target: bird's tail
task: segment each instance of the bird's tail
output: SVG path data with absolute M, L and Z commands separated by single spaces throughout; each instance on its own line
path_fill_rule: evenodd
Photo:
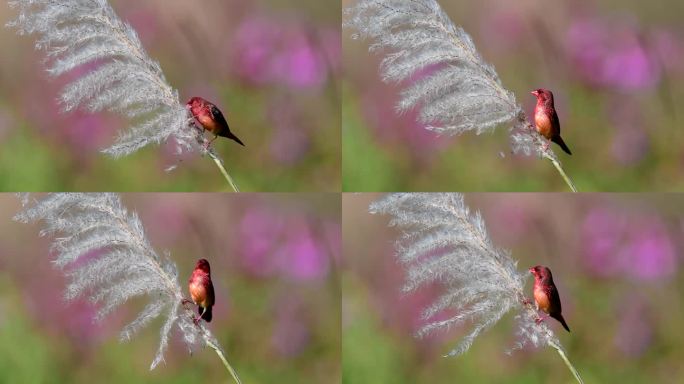
M 212 318 L 212 308 L 211 306 L 204 308 L 200 306 L 198 306 L 198 314 L 202 316 L 200 317 L 203 319 L 207 322 L 211 322 Z
M 227 133 L 220 135 L 235 141 L 241 145 L 244 146 L 246 145 L 236 136 L 231 132 L 227 132 Z
M 570 332 L 570 330 L 564 319 L 561 314 L 556 314 L 558 315 L 553 315 L 551 316 L 558 320 L 567 331 Z
M 560 135 L 557 135 L 551 140 L 560 146 L 563 151 L 570 155 L 572 155 L 571 151 L 570 150 L 564 142 Z

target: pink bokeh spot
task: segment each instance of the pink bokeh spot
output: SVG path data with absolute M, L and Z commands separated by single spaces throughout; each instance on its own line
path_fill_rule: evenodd
M 291 277 L 296 280 L 309 280 L 320 279 L 326 276 L 329 268 L 329 262 L 321 250 L 318 244 L 311 238 L 310 234 L 303 232 L 299 237 L 294 239 L 284 248 L 284 252 L 290 253 L 289 261 L 284 268 Z
M 301 35 L 288 42 L 288 49 L 280 53 L 274 60 L 273 64 L 278 77 L 285 83 L 294 88 L 304 88 L 318 86 L 324 82 L 326 77 L 325 67 L 320 54 L 316 52 L 303 35 Z
M 584 19 L 575 22 L 571 25 L 566 35 L 566 49 L 574 68 L 582 79 L 593 85 L 608 87 L 629 91 L 653 87 L 660 80 L 661 69 L 653 49 L 640 39 L 640 32 L 637 28 L 626 22 L 609 22 L 605 20 Z
M 260 210 L 253 210 L 245 214 L 240 225 L 242 242 L 241 262 L 243 267 L 254 276 L 267 277 L 278 275 L 296 281 L 308 281 L 322 279 L 327 276 L 330 266 L 330 260 L 321 243 L 322 239 L 316 238 L 304 218 L 296 216 L 288 217 L 275 217 L 267 212 Z
M 634 278 L 640 280 L 657 280 L 663 278 L 671 277 L 676 270 L 677 262 L 674 247 L 668 234 L 662 223 L 656 220 L 649 222 L 637 225 L 628 247 L 624 255 L 628 269 Z
M 674 247 L 667 228 L 658 217 L 639 217 L 637 221 L 617 212 L 604 209 L 599 209 L 590 213 L 585 219 L 583 226 L 583 241 L 585 248 L 583 255 L 583 261 L 586 268 L 596 275 L 604 278 L 613 277 L 625 277 L 639 281 L 655 281 L 671 278 L 676 270 L 678 263 Z
M 319 87 L 325 83 L 328 77 L 328 70 L 325 58 L 328 51 L 327 47 L 320 47 L 310 38 L 305 29 L 295 24 L 290 24 L 262 17 L 246 19 L 238 28 L 234 40 L 234 62 L 232 66 L 239 76 L 246 81 L 261 85 L 271 84 L 275 85 L 279 84 L 298 89 Z

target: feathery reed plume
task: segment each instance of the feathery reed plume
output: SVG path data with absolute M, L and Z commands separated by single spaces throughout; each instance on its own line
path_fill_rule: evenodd
M 52 76 L 58 76 L 87 65 L 93 65 L 94 69 L 67 85 L 61 93 L 60 101 L 65 111 L 71 111 L 81 106 L 92 112 L 107 110 L 126 115 L 133 124 L 128 130 L 120 134 L 115 143 L 102 151 L 114 157 L 126 156 L 151 143 L 159 144 L 173 138 L 177 144 L 178 153 L 194 150 L 209 154 L 231 185 L 222 162 L 194 122 L 183 104 L 179 102 L 178 92 L 169 85 L 158 63 L 148 56 L 134 29 L 120 19 L 106 0 L 14 0 L 7 3 L 20 11 L 18 17 L 6 25 L 16 28 L 19 34 L 37 34 L 36 48 L 45 50 L 47 55 L 48 73 Z
M 164 358 L 164 353 L 168 345 L 170 332 L 176 324 L 189 348 L 202 343 L 214 349 L 232 374 L 235 374 L 225 359 L 224 353 L 219 343 L 204 324 L 193 322 L 194 310 L 181 305 L 184 298 L 178 279 L 178 270 L 168 254 L 159 255 L 148 241 L 141 221 L 136 213 L 129 213 L 123 205 L 118 195 L 107 193 L 56 193 L 32 204 L 27 195 L 21 198 L 25 209 L 13 218 L 17 221 L 25 223 L 43 221 L 46 227 L 40 232 L 41 236 L 51 235 L 55 237 L 51 250 L 57 254 L 54 264 L 65 272 L 70 281 L 65 292 L 66 299 L 71 300 L 90 292 L 89 299 L 100 307 L 95 319 L 101 320 L 119 306 L 135 296 L 148 296 L 149 302 L 137 318 L 123 328 L 119 337 L 121 341 L 130 341 L 137 332 L 161 315 L 166 317 L 160 333 L 160 344 L 149 369 L 154 369 Z
M 524 283 L 529 274 L 517 272 L 517 264 L 508 251 L 495 247 L 488 235 L 484 221 L 479 212 L 471 214 L 460 193 L 407 193 L 390 195 L 371 204 L 369 208 L 370 212 L 392 215 L 390 225 L 400 228 L 403 234 L 396 244 L 397 256 L 408 272 L 403 290 L 410 293 L 426 284 L 437 282 L 442 284 L 446 290 L 423 312 L 423 318 L 426 322 L 418 332 L 419 337 L 438 331 L 443 331 L 472 322 L 472 326 L 464 337 L 446 356 L 455 356 L 465 353 L 478 335 L 494 325 L 509 311 L 516 311 L 518 341 L 515 350 L 528 343 L 536 347 L 547 345 L 556 349 L 580 383 L 579 375 L 567 358 L 560 342 L 551 329 L 543 322 L 537 323 L 538 314 L 524 293 Z M 436 315 L 447 312 L 451 315 L 445 320 L 435 320 Z
M 372 40 L 370 51 L 384 51 L 385 55 L 380 67 L 382 78 L 385 82 L 400 82 L 408 80 L 414 75 L 421 74 L 422 79 L 411 83 L 402 92 L 396 109 L 400 112 L 419 107 L 419 120 L 428 129 L 441 134 L 458 135 L 468 131 L 474 131 L 479 134 L 493 129 L 497 126 L 506 123 L 511 125 L 511 145 L 514 153 L 529 155 L 535 154 L 551 161 L 571 188 L 576 189 L 563 170 L 554 152 L 528 121 L 523 111 L 516 101 L 513 93 L 504 88 L 494 68 L 483 60 L 469 35 L 461 28 L 454 25 L 435 0 L 359 0 L 355 5 L 347 8 L 344 26 L 358 31 L 351 38 L 366 38 Z

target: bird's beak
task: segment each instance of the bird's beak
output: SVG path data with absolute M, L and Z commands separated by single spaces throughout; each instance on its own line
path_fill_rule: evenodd
M 530 93 L 536 96 L 540 95 L 539 94 L 538 91 L 534 90 L 536 91 L 533 91 Z
M 528 271 L 533 274 L 534 274 L 534 268 L 529 268 Z

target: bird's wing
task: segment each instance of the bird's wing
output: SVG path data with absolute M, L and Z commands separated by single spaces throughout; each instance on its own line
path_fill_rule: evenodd
M 561 313 L 561 303 L 559 295 L 557 290 L 554 284 L 547 284 L 544 289 L 549 299 L 550 303 L 550 309 L 549 313 Z
M 211 280 L 210 279 L 208 284 L 207 291 L 207 303 L 209 307 L 213 306 L 215 302 L 214 288 Z
M 551 116 L 551 121 L 554 132 L 555 130 L 554 134 L 559 136 L 561 131 L 560 126 L 559 119 L 554 107 L 550 110 L 552 111 Z
M 225 129 L 229 130 L 229 127 L 227 122 L 224 116 L 220 110 L 214 105 L 210 106 L 210 111 L 214 119 L 221 128 L 225 127 Z

